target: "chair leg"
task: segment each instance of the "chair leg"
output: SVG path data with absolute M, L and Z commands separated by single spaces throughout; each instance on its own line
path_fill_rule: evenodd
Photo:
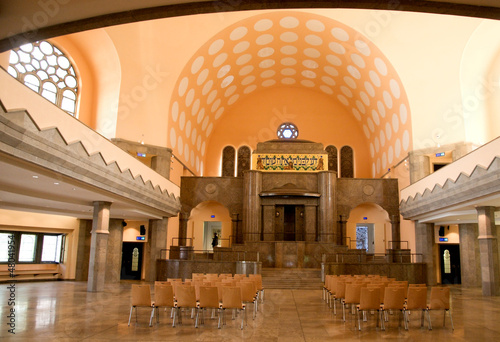
M 129 317 L 128 326 L 130 326 L 130 324 L 132 313 L 134 307 L 132 306 L 131 305 Z
M 155 307 L 153 306 L 150 318 L 150 322 L 149 325 L 151 328 L 153 320 L 155 311 Z
M 198 308 L 194 309 L 195 311 L 195 328 L 198 328 L 199 313 L 199 309 Z
M 430 311 L 427 309 L 426 311 L 428 319 L 428 329 L 431 330 L 432 330 L 432 327 L 430 315 Z

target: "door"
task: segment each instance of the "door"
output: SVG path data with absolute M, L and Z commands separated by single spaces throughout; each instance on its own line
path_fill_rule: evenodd
M 291 205 L 285 205 L 284 208 L 284 241 L 295 241 L 295 237 L 296 229 L 295 225 L 296 221 L 296 213 L 295 206 Z
M 460 254 L 460 249 L 458 244 L 440 244 L 440 255 L 441 277 L 441 284 L 461 284 Z
M 205 221 L 204 224 L 204 250 L 213 250 L 212 243 L 214 236 L 214 234 L 217 234 L 218 240 L 218 247 L 222 247 L 222 242 L 221 240 L 222 236 L 221 231 L 222 233 L 222 222 L 220 221 Z
M 143 249 L 144 243 L 128 242 L 123 242 L 122 251 L 122 258 L 121 279 L 126 279 L 141 280 L 142 269 Z
M 375 249 L 374 242 L 374 224 L 368 224 L 365 223 L 361 224 L 356 224 L 356 249 L 365 249 L 367 252 L 367 254 L 374 254 Z

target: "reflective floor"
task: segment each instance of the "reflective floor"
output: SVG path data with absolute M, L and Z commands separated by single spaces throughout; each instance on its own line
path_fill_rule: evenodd
M 130 307 L 130 290 L 132 282 L 124 282 L 114 286 L 107 286 L 105 291 L 100 293 L 88 293 L 84 282 L 47 282 L 17 283 L 12 295 L 8 284 L 0 283 L 1 313 L 1 323 L 0 340 L 39 341 L 175 341 L 239 341 L 243 340 L 258 341 L 307 341 L 404 339 L 414 341 L 442 341 L 449 339 L 456 341 L 489 341 L 498 340 L 500 335 L 500 297 L 482 297 L 480 289 L 466 289 L 459 286 L 452 288 L 452 312 L 455 330 L 451 329 L 448 317 L 443 328 L 442 313 L 432 313 L 433 331 L 420 327 L 420 318 L 413 314 L 408 332 L 398 326 L 397 314 L 390 316 L 384 332 L 375 326 L 375 316 L 369 316 L 359 332 L 355 327 L 354 316 L 348 316 L 346 324 L 341 319 L 341 310 L 335 317 L 321 298 L 321 290 L 267 290 L 255 321 L 250 314 L 244 330 L 239 330 L 240 316 L 231 321 L 231 315 L 227 315 L 227 325 L 217 330 L 217 320 L 207 318 L 204 326 L 196 329 L 187 312 L 183 318 L 183 325 L 172 328 L 169 312 L 161 311 L 160 324 L 149 327 L 149 309 L 139 309 L 138 322 L 133 318 L 131 326 L 127 326 Z M 15 334 L 10 334 L 9 329 L 14 329 Z M 7 325 L 12 321 L 12 326 Z

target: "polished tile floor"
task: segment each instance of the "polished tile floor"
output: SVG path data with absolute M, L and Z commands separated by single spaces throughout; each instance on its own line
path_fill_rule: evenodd
M 267 290 L 255 321 L 249 314 L 248 324 L 243 331 L 239 329 L 239 317 L 233 321 L 228 314 L 227 325 L 217 330 L 217 319 L 206 319 L 206 325 L 196 329 L 189 316 L 184 316 L 183 325 L 172 329 L 169 313 L 162 312 L 160 324 L 149 328 L 149 311 L 140 308 L 138 322 L 127 326 L 129 311 L 129 295 L 132 282 L 122 282 L 114 286 L 107 286 L 105 291 L 100 293 L 86 293 L 86 282 L 59 281 L 55 282 L 16 283 L 13 298 L 8 284 L 0 283 L 1 313 L 1 323 L 0 340 L 27 341 L 213 341 L 287 341 L 374 340 L 444 341 L 450 339 L 454 341 L 489 341 L 500 340 L 500 297 L 482 297 L 480 289 L 466 289 L 459 286 L 452 287 L 452 305 L 455 330 L 451 330 L 448 317 L 444 328 L 442 324 L 442 313 L 432 313 L 433 331 L 420 327 L 419 317 L 413 317 L 409 331 L 398 327 L 397 315 L 391 316 L 384 332 L 375 327 L 375 316 L 370 316 L 362 331 L 355 329 L 353 315 L 343 324 L 340 313 L 335 317 L 321 299 L 321 290 Z M 14 308 L 15 335 L 9 333 L 9 313 Z M 15 305 L 9 305 L 9 299 L 15 299 Z

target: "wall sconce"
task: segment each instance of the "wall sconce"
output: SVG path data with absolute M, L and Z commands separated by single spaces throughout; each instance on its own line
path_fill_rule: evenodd
M 277 218 L 278 217 L 280 216 L 280 212 L 278 211 L 277 210 L 275 214 Z
M 300 212 L 300 217 L 303 217 L 304 215 L 304 213 L 302 212 Z

